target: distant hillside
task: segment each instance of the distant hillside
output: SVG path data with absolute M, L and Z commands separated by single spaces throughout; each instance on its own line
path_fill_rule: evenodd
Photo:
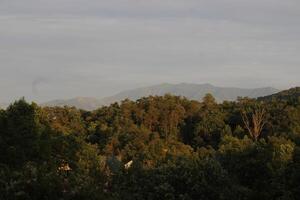
M 288 90 L 281 91 L 281 92 L 266 96 L 258 98 L 258 100 L 261 100 L 270 101 L 274 100 L 279 101 L 277 100 L 284 101 L 297 101 L 300 97 L 300 87 L 296 87 Z
M 93 110 L 103 105 L 108 105 L 114 102 L 118 102 L 123 100 L 127 98 L 131 100 L 136 100 L 142 97 L 153 95 L 161 96 L 167 94 L 169 94 L 187 97 L 188 99 L 197 100 L 201 100 L 207 93 L 211 93 L 219 103 L 225 100 L 232 101 L 236 100 L 238 96 L 239 97 L 246 97 L 255 98 L 270 95 L 279 92 L 279 90 L 270 87 L 262 88 L 250 89 L 246 89 L 230 87 L 217 87 L 210 84 L 189 84 L 185 83 L 177 84 L 169 84 L 165 83 L 167 84 L 162 84 L 125 91 L 117 94 L 113 96 L 100 99 L 84 97 L 86 98 L 77 98 L 66 100 L 57 100 L 45 103 L 44 106 L 62 106 L 66 105 L 75 107 L 87 110 Z
M 93 110 L 97 108 L 102 106 L 103 104 L 100 100 L 95 98 L 89 97 L 80 97 L 71 99 L 63 100 L 55 100 L 51 101 L 41 104 L 43 106 L 72 106 L 76 107 L 80 109 L 87 110 Z
M 142 97 L 153 95 L 157 95 L 160 96 L 164 95 L 168 93 L 174 95 L 183 96 L 189 99 L 197 100 L 201 100 L 207 93 L 211 93 L 215 97 L 218 102 L 221 102 L 225 100 L 232 101 L 237 100 L 237 97 L 245 97 L 256 98 L 262 96 L 270 95 L 280 91 L 271 87 L 252 89 L 246 89 L 230 87 L 217 87 L 210 84 L 192 84 L 182 83 L 180 84 L 163 84 L 131 90 L 122 92 L 118 94 L 111 97 L 105 98 L 101 100 L 104 103 L 108 103 L 122 100 L 127 98 L 132 100 L 136 100 Z

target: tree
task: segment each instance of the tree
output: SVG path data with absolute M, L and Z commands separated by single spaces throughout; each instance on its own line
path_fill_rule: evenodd
M 167 95 L 145 97 L 136 101 L 127 100 L 107 106 L 91 112 L 79 110 L 73 107 L 53 107 L 42 108 L 33 103 L 29 105 L 23 98 L 4 110 L 0 110 L 0 199 L 31 199 L 36 200 L 59 199 L 127 200 L 137 199 L 146 200 L 173 199 L 189 200 L 194 199 L 215 200 L 238 199 L 248 200 L 253 199 L 299 199 L 300 172 L 300 104 L 298 100 L 292 101 L 273 100 L 267 104 L 254 99 L 241 98 L 236 102 L 217 103 L 211 95 L 206 95 L 202 101 L 191 101 L 182 97 Z M 131 167 L 124 167 L 128 162 Z
M 254 109 L 245 109 L 241 111 L 241 115 L 243 120 L 243 122 L 251 137 L 252 137 L 256 142 L 259 137 L 264 127 L 267 122 L 266 117 L 266 110 L 262 105 L 258 104 L 256 105 Z M 250 118 L 249 116 L 250 114 Z
M 212 95 L 208 94 L 203 98 L 203 102 L 201 103 L 201 107 L 196 115 L 198 119 L 194 121 L 194 125 L 193 129 L 191 133 L 193 134 L 191 145 L 195 148 L 201 147 L 204 146 L 212 146 L 216 148 L 217 147 L 221 137 L 223 130 L 225 127 L 224 116 L 225 118 L 224 114 L 217 103 Z

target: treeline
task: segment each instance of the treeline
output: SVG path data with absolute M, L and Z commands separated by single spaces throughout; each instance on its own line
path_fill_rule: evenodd
M 176 200 L 224 200 L 273 199 L 288 200 L 299 199 L 300 193 L 300 98 L 268 98 L 259 100 L 242 98 L 235 102 L 225 102 L 219 105 L 210 94 L 201 101 L 193 101 L 177 96 L 166 95 L 162 97 L 154 96 L 140 99 L 135 102 L 127 100 L 90 112 L 68 107 L 40 107 L 33 103 L 29 104 L 23 99 L 15 102 L 6 109 L 0 111 L 0 199 L 13 200 L 17 199 L 44 200 L 62 199 L 121 200 Z

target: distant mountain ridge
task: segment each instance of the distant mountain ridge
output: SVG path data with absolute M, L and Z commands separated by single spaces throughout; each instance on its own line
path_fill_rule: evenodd
M 95 98 L 83 97 L 76 98 L 64 100 L 56 100 L 44 103 L 42 106 L 74 106 L 81 109 L 88 110 L 93 110 L 98 108 L 104 105 L 108 105 L 115 102 L 119 102 L 125 99 L 136 100 L 140 98 L 145 97 L 152 95 L 162 96 L 166 94 L 170 94 L 179 96 L 183 96 L 189 99 L 194 100 L 200 100 L 208 93 L 212 94 L 219 103 L 226 100 L 231 101 L 235 101 L 239 97 L 245 97 L 256 98 L 271 95 L 280 91 L 276 89 L 271 87 L 248 89 L 239 88 L 231 87 L 217 87 L 210 84 L 188 84 L 190 83 L 173 84 L 163 83 L 165 84 L 156 85 L 148 87 L 145 87 L 124 91 L 112 96 L 100 99 Z
M 70 106 L 85 110 L 94 110 L 104 105 L 101 100 L 91 97 L 79 97 L 70 99 L 63 100 L 59 100 L 61 99 L 51 101 L 44 103 L 41 104 L 41 106 L 61 106 L 59 107 L 66 106 Z

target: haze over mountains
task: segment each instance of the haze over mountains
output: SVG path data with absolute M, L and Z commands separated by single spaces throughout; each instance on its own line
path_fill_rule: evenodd
M 0 108 L 5 108 L 10 104 L 5 103 L 0 103 Z
M 41 105 L 46 106 L 74 106 L 81 109 L 88 110 L 93 110 L 104 105 L 108 105 L 112 103 L 121 101 L 125 99 L 136 100 L 140 98 L 152 95 L 156 95 L 161 96 L 166 94 L 170 94 L 179 96 L 183 96 L 189 99 L 196 100 L 200 100 L 208 93 L 212 94 L 219 103 L 225 100 L 232 101 L 236 100 L 238 96 L 239 97 L 246 97 L 255 98 L 274 94 L 280 91 L 276 89 L 271 87 L 248 89 L 239 88 L 231 87 L 220 87 L 214 86 L 210 84 L 191 84 L 185 83 L 177 84 L 173 84 L 163 83 L 165 84 L 156 85 L 148 87 L 139 88 L 131 90 L 124 91 L 112 96 L 100 99 L 95 98 L 91 97 L 80 97 L 71 99 L 63 100 L 56 100 L 47 102 Z

